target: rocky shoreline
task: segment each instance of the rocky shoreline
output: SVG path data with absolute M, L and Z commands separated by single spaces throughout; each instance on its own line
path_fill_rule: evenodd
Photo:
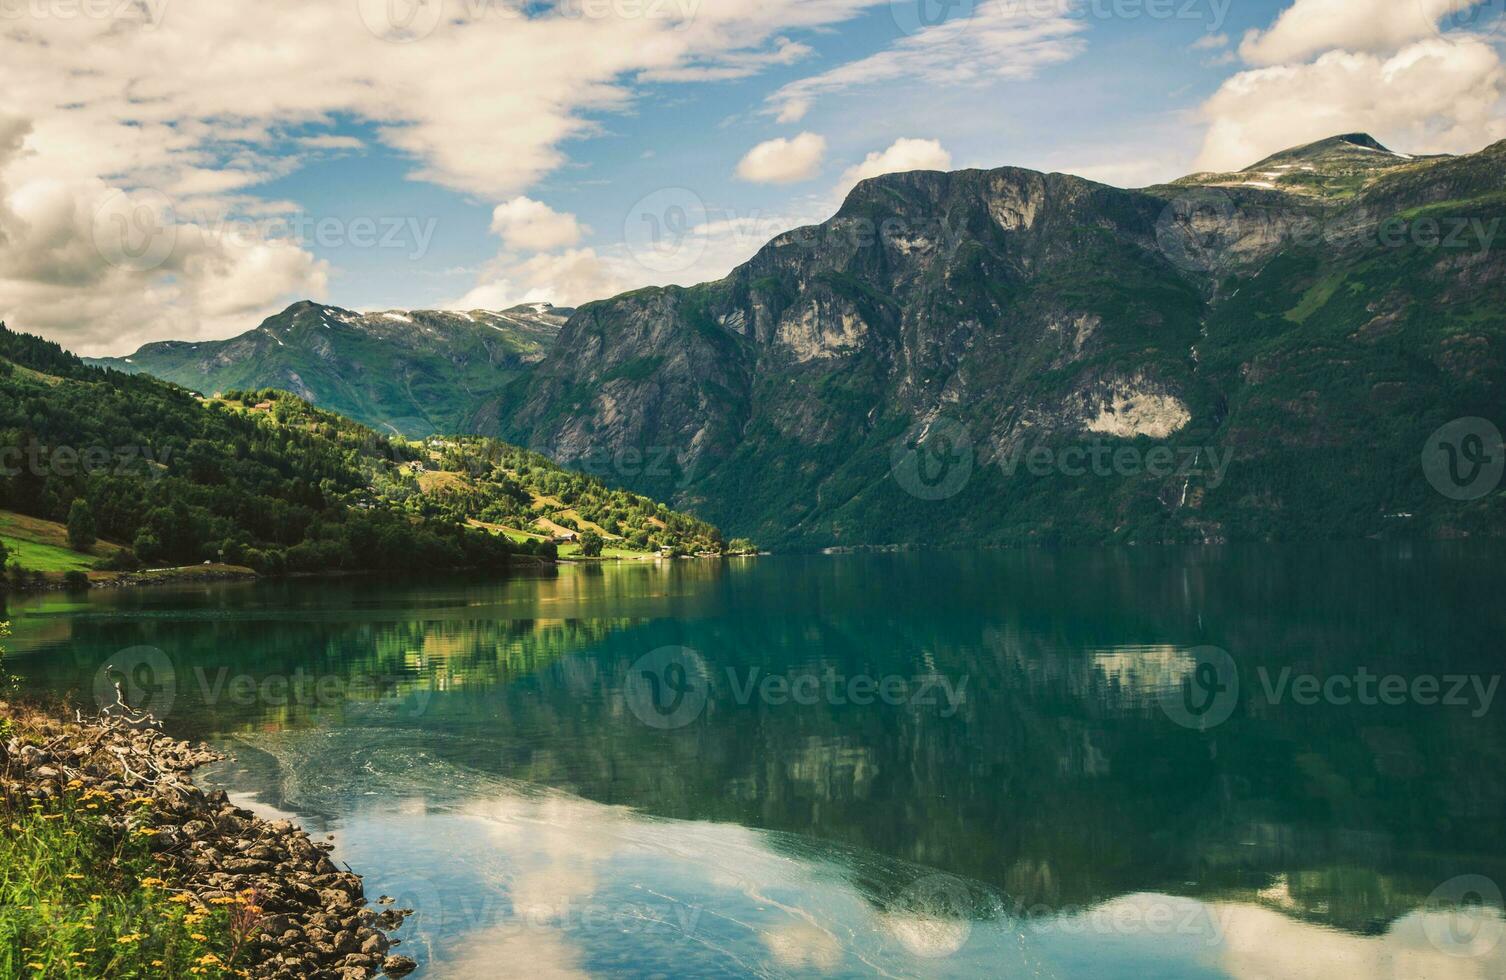
M 399 942 L 386 934 L 401 927 L 409 910 L 369 908 L 359 875 L 338 869 L 328 856 L 333 845 L 311 840 L 308 833 L 287 821 L 266 821 L 230 803 L 224 791 L 206 792 L 187 778 L 194 768 L 224 758 L 205 746 L 170 739 L 156 729 L 118 717 L 60 719 L 28 713 L 25 740 L 16 735 L 0 745 L 0 788 L 10 800 L 50 801 L 72 791 L 107 793 L 124 803 L 150 797 L 153 805 L 106 818 L 114 832 L 145 835 L 163 870 L 161 877 L 192 906 L 206 912 L 241 896 L 254 896 L 254 921 L 247 947 L 249 976 L 272 979 L 359 980 L 379 976 L 402 977 L 416 968 L 412 959 L 389 952 Z M 15 712 L 0 703 L 0 720 Z

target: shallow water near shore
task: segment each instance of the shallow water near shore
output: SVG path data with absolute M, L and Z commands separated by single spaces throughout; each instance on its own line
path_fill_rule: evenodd
M 1506 974 L 1500 889 L 1506 880 L 1506 696 L 1499 689 L 1506 624 L 1506 551 L 1494 545 L 1368 543 L 1345 546 L 855 555 L 561 568 L 484 582 L 451 577 L 419 584 L 364 579 L 223 585 L 11 600 L 11 665 L 35 693 L 76 692 L 91 705 L 101 678 L 118 679 L 159 710 L 173 735 L 206 739 L 236 756 L 199 777 L 336 837 L 337 856 L 366 878 L 368 892 L 419 910 L 399 935 L 425 977 L 571 976 L 1490 977 Z

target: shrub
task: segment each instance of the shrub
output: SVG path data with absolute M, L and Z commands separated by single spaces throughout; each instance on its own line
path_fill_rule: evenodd
M 142 566 L 134 551 L 127 548 L 115 552 L 105 559 L 100 567 L 109 571 L 136 571 Z

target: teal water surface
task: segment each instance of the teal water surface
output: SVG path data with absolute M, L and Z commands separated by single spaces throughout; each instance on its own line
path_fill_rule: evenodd
M 337 857 L 417 914 L 399 934 L 427 977 L 509 976 L 1496 977 L 1506 975 L 1500 884 L 1506 881 L 1506 694 L 1497 699 L 1506 624 L 1506 553 L 1484 545 L 1369 543 L 1342 547 L 848 555 L 568 567 L 495 580 L 316 580 L 11 599 L 11 663 L 30 690 L 92 703 L 117 680 L 183 737 L 207 738 L 235 758 L 200 775 L 248 804 L 289 814 L 337 842 Z

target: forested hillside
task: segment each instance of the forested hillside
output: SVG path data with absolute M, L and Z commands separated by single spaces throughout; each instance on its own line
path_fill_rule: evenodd
M 91 536 L 127 547 L 109 550 L 113 568 L 225 561 L 269 573 L 380 569 L 414 571 L 461 567 L 502 568 L 513 554 L 554 554 L 556 534 L 531 534 L 531 505 L 541 496 L 550 497 L 539 511 L 594 521 L 601 538 L 621 538 L 622 548 L 721 551 L 721 536 L 714 528 L 584 476 L 564 473 L 541 458 L 488 440 L 424 443 L 388 438 L 284 392 L 228 393 L 231 397 L 207 400 L 159 380 L 91 367 L 54 344 L 0 327 L 0 510 L 88 527 Z M 504 518 L 526 525 L 511 536 L 486 518 Z

